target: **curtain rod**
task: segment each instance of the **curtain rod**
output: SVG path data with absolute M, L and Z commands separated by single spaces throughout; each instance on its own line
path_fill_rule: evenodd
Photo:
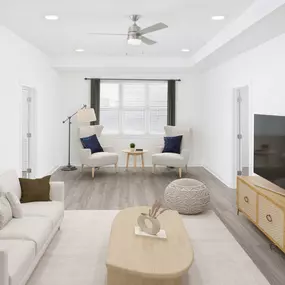
M 172 80 L 180 82 L 182 80 L 180 79 L 137 79 L 131 78 L 133 79 L 119 78 L 85 78 L 85 80 L 100 79 L 100 80 L 109 81 L 167 81 Z

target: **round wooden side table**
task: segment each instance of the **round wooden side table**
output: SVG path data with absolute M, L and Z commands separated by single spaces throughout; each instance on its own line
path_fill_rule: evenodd
M 126 170 L 128 170 L 129 166 L 129 162 L 130 156 L 133 156 L 133 160 L 134 162 L 133 166 L 135 169 L 136 171 L 137 163 L 137 156 L 140 156 L 141 158 L 141 166 L 143 170 L 144 168 L 144 154 L 148 152 L 148 150 L 136 151 L 131 151 L 130 149 L 126 149 L 122 151 L 127 154 L 126 161 Z

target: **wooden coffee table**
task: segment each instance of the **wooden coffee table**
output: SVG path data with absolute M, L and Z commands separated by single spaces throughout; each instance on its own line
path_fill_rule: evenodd
M 192 246 L 181 218 L 176 211 L 167 211 L 159 217 L 162 229 L 166 230 L 167 239 L 160 239 L 148 237 L 136 236 L 134 232 L 134 228 L 137 224 L 137 217 L 143 212 L 147 214 L 149 207 L 135 207 L 125 209 L 118 213 L 113 222 L 110 238 L 106 264 L 107 268 L 107 285 L 178 285 L 182 284 L 182 277 L 188 270 L 193 262 L 194 256 Z
M 130 149 L 126 149 L 122 151 L 127 154 L 126 163 L 126 170 L 128 170 L 129 166 L 129 160 L 130 156 L 133 156 L 134 160 L 134 167 L 136 171 L 137 163 L 137 156 L 140 156 L 141 158 L 141 166 L 143 170 L 144 168 L 144 154 L 148 152 L 147 150 L 137 151 L 131 151 Z

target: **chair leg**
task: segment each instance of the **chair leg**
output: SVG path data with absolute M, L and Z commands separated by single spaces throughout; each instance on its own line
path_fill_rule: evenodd
M 186 163 L 185 168 L 186 174 L 188 171 L 188 167 Z
M 153 163 L 152 173 L 155 174 L 156 165 L 154 164 Z
M 95 174 L 95 169 L 96 168 L 92 167 L 92 178 L 94 178 Z
M 179 168 L 179 178 L 183 177 L 182 176 L 182 168 Z
M 81 172 L 83 172 L 84 166 L 84 164 L 82 164 L 81 167 Z
M 117 173 L 118 172 L 117 163 L 115 165 L 115 172 Z

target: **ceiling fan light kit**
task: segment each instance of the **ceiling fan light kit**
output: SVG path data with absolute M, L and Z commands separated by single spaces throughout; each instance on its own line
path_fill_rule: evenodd
M 137 38 L 129 38 L 128 36 L 128 41 L 127 39 L 128 44 L 135 46 L 137 46 L 141 45 L 142 41 L 141 39 Z
M 138 15 L 133 15 L 129 17 L 131 18 L 130 19 L 135 22 L 134 23 L 131 27 L 129 27 L 128 31 L 127 40 L 128 44 L 136 46 L 139 46 L 141 43 L 142 42 L 140 34 L 141 29 L 140 28 L 136 23 L 136 21 L 141 17 Z
M 46 20 L 55 21 L 59 19 L 59 16 L 57 15 L 46 15 L 45 18 Z
M 134 22 L 132 26 L 129 27 L 128 32 L 127 34 L 121 34 L 101 33 L 92 33 L 90 34 L 97 35 L 110 35 L 127 36 L 127 40 L 128 44 L 136 46 L 138 46 L 142 43 L 146 44 L 147 45 L 151 45 L 156 44 L 156 41 L 154 41 L 144 36 L 146 34 L 160 30 L 164 29 L 169 27 L 166 24 L 162 23 L 158 23 L 149 27 L 142 29 L 135 23 L 142 17 L 139 15 L 132 15 L 131 14 L 130 19 Z

